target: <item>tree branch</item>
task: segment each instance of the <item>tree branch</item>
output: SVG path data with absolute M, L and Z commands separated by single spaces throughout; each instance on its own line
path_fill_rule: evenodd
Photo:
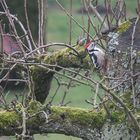
M 108 135 L 114 136 L 112 137 L 116 139 L 115 132 L 117 136 L 118 131 L 123 131 L 127 128 L 121 126 L 120 130 L 116 130 L 120 127 L 119 122 L 116 126 L 116 121 L 114 127 L 112 123 L 108 132 L 108 127 L 109 125 L 106 121 L 107 117 L 105 111 L 101 109 L 101 110 L 97 111 L 93 110 L 94 111 L 90 111 L 78 108 L 66 107 L 61 107 L 55 106 L 51 107 L 51 114 L 48 115 L 48 120 L 46 123 L 46 117 L 43 112 L 45 112 L 42 110 L 48 110 L 46 107 L 42 109 L 38 110 L 38 108 L 43 108 L 40 106 L 36 105 L 34 103 L 25 111 L 28 113 L 27 124 L 27 131 L 29 131 L 31 135 L 42 133 L 56 133 L 74 136 L 86 140 L 91 140 L 95 139 L 97 140 L 101 140 L 102 137 L 107 138 L 107 134 Z M 0 114 L 0 121 L 1 119 L 0 126 L 0 136 L 4 136 L 3 135 L 7 136 L 11 135 L 20 134 L 22 133 L 22 127 L 20 127 L 22 123 L 21 116 L 15 112 L 13 111 L 1 111 Z M 128 134 L 127 130 L 125 134 Z M 35 106 L 33 107 L 32 105 L 34 104 Z M 133 137 L 131 136 L 129 135 L 129 137 Z M 35 109 L 34 111 L 33 108 Z

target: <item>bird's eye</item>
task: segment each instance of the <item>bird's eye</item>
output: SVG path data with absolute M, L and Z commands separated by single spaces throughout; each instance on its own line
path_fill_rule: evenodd
M 92 43 L 92 47 L 95 47 L 95 43 Z

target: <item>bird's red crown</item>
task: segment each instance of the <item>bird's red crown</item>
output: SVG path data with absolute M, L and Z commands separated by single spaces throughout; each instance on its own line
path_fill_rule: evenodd
M 87 43 L 86 44 L 84 47 L 86 49 L 89 47 L 92 42 L 93 41 L 90 41 Z

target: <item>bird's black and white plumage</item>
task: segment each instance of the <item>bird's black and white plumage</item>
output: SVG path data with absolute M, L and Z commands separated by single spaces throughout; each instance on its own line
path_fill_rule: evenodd
M 92 61 L 92 62 L 96 68 L 100 70 L 103 69 L 105 60 L 105 54 L 103 50 L 98 47 L 97 46 L 95 42 L 92 41 L 88 43 L 84 46 L 88 53 Z

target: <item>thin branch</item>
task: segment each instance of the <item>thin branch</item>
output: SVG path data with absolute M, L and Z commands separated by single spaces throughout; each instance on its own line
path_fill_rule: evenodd
M 11 71 L 12 70 L 16 67 L 17 63 L 15 63 L 15 65 L 14 63 L 12 67 L 10 67 L 10 68 L 6 74 L 0 79 L 0 84 L 3 80 L 4 78 L 5 80 L 10 73 Z
M 24 26 L 21 22 L 15 15 L 9 14 L 9 16 L 15 20 L 19 25 L 24 33 L 24 35 L 28 44 L 28 46 L 32 52 L 32 49 L 33 51 L 32 47 L 28 34 L 25 28 L 24 27 Z M 4 12 L 0 12 L 0 14 L 2 14 L 6 15 L 6 13 Z
M 41 43 L 40 38 L 41 40 L 41 32 L 40 34 L 41 30 L 41 11 L 40 4 L 40 0 L 37 0 L 38 4 L 38 45 L 39 47 Z
M 24 0 L 24 4 L 25 16 L 27 24 L 27 28 L 29 33 L 30 38 L 34 47 L 37 48 L 37 47 L 34 41 L 31 30 L 30 30 L 29 17 L 28 19 L 27 8 L 27 0 Z
M 73 16 L 64 8 L 58 0 L 56 0 L 56 1 L 61 8 L 66 14 L 68 16 L 75 22 L 78 26 L 79 27 L 85 32 L 93 39 L 92 35 L 90 35 L 86 29 L 78 22 L 77 22 Z
M 25 109 L 22 105 L 22 125 L 23 131 L 22 129 L 22 134 L 21 134 L 24 139 L 24 136 L 26 136 L 26 114 Z
M 67 86 L 65 92 L 64 90 L 64 94 L 62 100 L 60 104 L 63 105 L 64 105 L 64 101 L 66 97 L 66 95 L 67 95 L 73 81 L 71 78 Z M 72 77 L 72 78 L 76 78 L 76 77 L 80 71 L 82 69 L 80 69 L 76 72 L 78 73 L 75 73 Z
M 43 30 L 44 21 L 44 17 L 43 19 L 44 13 L 44 9 L 43 4 L 44 6 L 43 1 L 45 0 L 40 0 L 40 4 L 41 12 L 40 16 L 41 18 L 40 17 L 41 21 L 41 28 L 39 29 L 41 29 L 40 33 L 41 37 L 40 42 L 42 46 L 44 44 L 43 39 L 43 32 L 44 28 Z M 44 49 L 43 52 L 45 51 Z
M 55 91 L 54 95 L 52 96 L 50 101 L 49 102 L 50 106 L 51 105 L 59 90 L 61 86 L 61 85 L 58 79 L 54 76 L 54 78 L 57 82 L 58 86 Z
M 44 18 L 43 20 L 44 11 L 43 7 L 44 9 L 43 4 L 43 0 L 38 0 L 38 18 L 39 22 L 38 27 L 38 46 L 42 46 L 43 44 L 43 26 L 44 20 L 43 22 Z M 44 53 L 44 48 L 43 51 Z
M 133 49 L 134 51 L 133 47 L 134 43 L 135 35 L 137 24 L 139 20 L 139 16 L 137 16 L 137 18 L 133 27 L 133 29 L 131 39 L 131 62 L 130 63 L 131 75 L 133 75 L 134 67 L 134 58 Z M 131 79 L 132 90 L 133 98 L 133 103 L 134 109 L 136 107 L 136 103 L 135 94 L 135 90 L 134 79 L 132 76 Z
M 132 113 L 131 111 L 127 106 L 117 95 L 118 94 L 116 94 L 110 90 L 109 91 L 108 87 L 104 86 L 106 85 L 100 84 L 102 88 L 106 91 L 107 91 L 108 95 L 109 94 L 113 97 L 115 101 L 119 103 L 124 109 L 125 112 L 129 115 L 133 122 L 133 123 L 135 126 L 138 132 L 140 132 L 140 127 L 138 122 L 135 117 Z
M 90 1 L 89 6 L 92 10 L 98 19 L 100 23 L 103 23 L 103 27 L 106 29 L 108 29 L 108 27 L 106 23 L 101 16 L 97 10 L 96 7 L 93 6 L 91 0 Z
M 88 24 L 91 24 L 92 27 L 93 27 L 94 30 L 94 29 L 96 34 L 94 35 L 94 37 L 93 37 L 93 41 L 95 41 L 95 38 L 98 37 L 98 39 L 97 40 L 99 40 L 99 42 L 101 43 L 99 44 L 97 41 L 98 45 L 105 50 L 105 48 L 102 42 L 101 37 L 100 37 L 100 30 L 101 30 L 101 28 L 102 28 L 103 24 L 105 22 L 105 17 L 102 24 L 101 25 L 99 32 L 95 25 L 94 25 L 94 22 L 92 20 L 91 16 L 90 17 L 89 8 L 91 7 L 89 5 L 86 5 L 86 3 L 85 0 L 83 0 L 83 3 L 86 10 L 87 11 L 87 15 L 88 15 Z M 88 41 L 89 35 L 87 34 L 87 41 Z M 87 6 L 89 7 L 87 8 Z M 101 44 L 101 45 L 100 44 Z
M 34 53 L 43 48 L 47 48 L 51 46 L 64 46 L 71 49 L 72 50 L 79 56 L 78 50 L 77 52 L 76 49 L 73 47 L 67 44 L 63 43 L 51 43 L 46 45 L 40 46 L 40 47 L 35 49 L 31 52 L 30 52 L 26 55 L 27 57 Z
M 99 83 L 96 84 L 96 89 L 94 97 L 94 104 L 93 102 L 95 108 L 97 105 L 97 98 L 99 91 Z
M 72 18 L 70 16 L 69 23 L 69 45 L 71 45 L 72 37 Z M 72 17 L 72 6 L 73 0 L 70 0 L 70 14 Z
M 109 31 L 111 29 L 110 25 L 111 27 L 111 24 L 109 18 L 109 4 L 110 4 L 108 0 L 105 0 L 105 7 L 107 11 L 106 14 L 107 19 L 106 17 L 107 21 Z
M 12 18 L 11 19 L 10 12 L 7 5 L 5 0 L 2 0 L 0 1 L 2 5 L 7 17 L 12 28 L 16 37 L 17 42 L 23 54 L 25 54 L 25 51 L 22 45 L 22 42 L 18 35 L 15 25 Z
M 6 78 L 4 79 L 2 79 L 2 81 L 15 82 L 23 82 L 27 83 L 28 81 L 29 80 L 19 79 L 11 79 L 7 78 L 9 79 Z

